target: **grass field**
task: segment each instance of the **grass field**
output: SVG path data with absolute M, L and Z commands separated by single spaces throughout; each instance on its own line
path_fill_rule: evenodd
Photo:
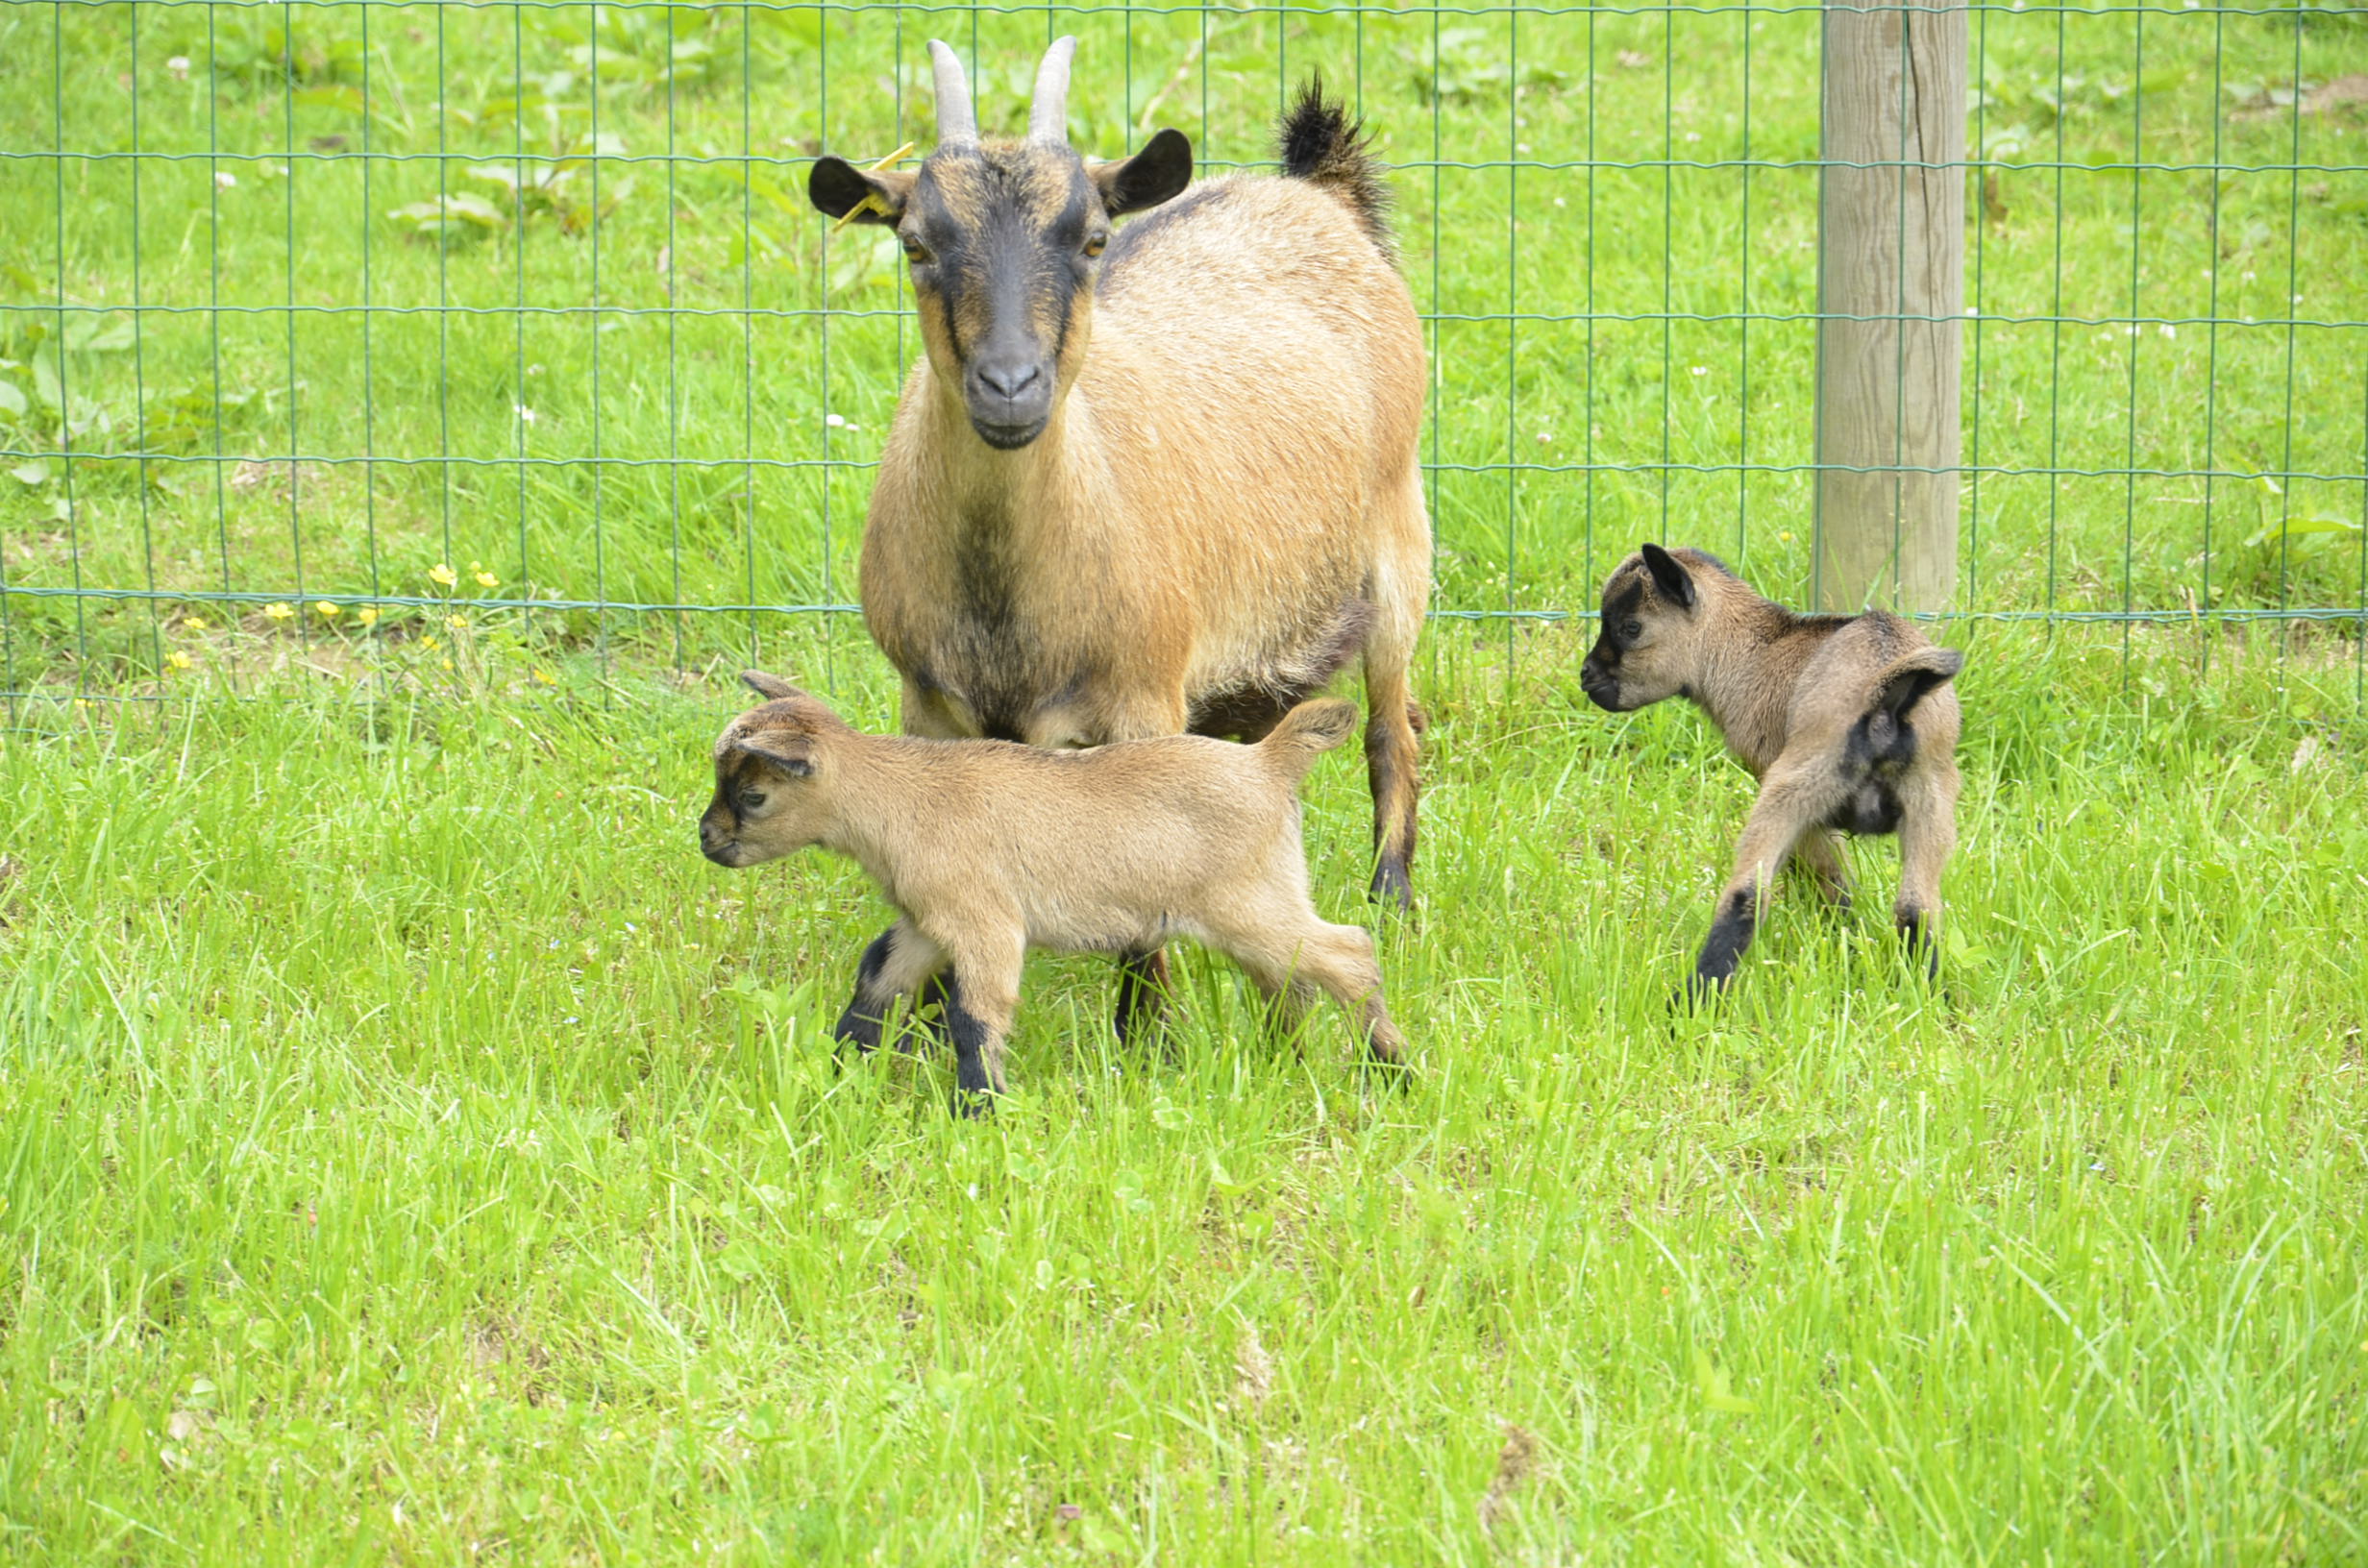
M 1783 898 L 1723 1017 L 1673 1025 L 1665 1005 L 1701 932 L 1749 781 L 1676 706 L 1615 720 L 1584 705 L 1569 630 L 1525 633 L 1515 672 L 1492 636 L 1438 632 L 1418 918 L 1387 930 L 1383 960 L 1419 1070 L 1402 1090 L 1363 1079 L 1338 1015 L 1320 1013 L 1295 1043 L 1262 1039 L 1233 971 L 1193 952 L 1165 1051 L 1116 1049 L 1105 963 L 1036 960 L 1012 1051 L 1013 1097 L 986 1123 L 949 1118 L 950 1063 L 896 1058 L 835 1071 L 824 1035 L 881 906 L 851 869 L 813 857 L 729 874 L 695 854 L 704 746 L 736 700 L 723 685 L 610 706 L 309 698 L 202 700 L 0 750 L 0 1555 L 14 1562 L 1973 1562 L 2328 1564 L 2368 1561 L 2368 1104 L 2360 924 L 2368 808 L 2349 658 L 2228 647 L 2198 687 L 2190 651 L 2140 634 L 2126 698 L 2117 643 L 2007 626 L 1971 639 L 1964 809 L 1941 992 L 1903 967 L 1886 932 L 1890 846 L 1860 846 L 1861 914 Z M 1309 840 L 1326 912 L 1366 919 L 1362 769 L 1339 754 L 1310 780 Z M 847 660 L 839 699 L 866 723 L 891 717 L 877 668 Z
M 1382 926 L 1383 963 L 1418 1070 L 1397 1087 L 1366 1078 L 1335 1014 L 1268 1040 L 1230 968 L 1188 950 L 1164 1046 L 1117 1048 L 1106 963 L 1035 960 L 997 1115 L 952 1120 L 944 1059 L 832 1064 L 826 1032 L 883 907 L 852 869 L 815 857 L 730 874 L 696 855 L 705 750 L 752 658 L 891 726 L 891 682 L 846 604 L 873 457 L 914 342 L 892 253 L 821 228 L 799 194 L 816 149 L 878 155 L 928 125 L 923 38 L 975 43 L 982 111 L 1010 125 L 1048 22 L 1081 33 L 1074 135 L 1105 152 L 1173 123 L 1219 167 L 1261 159 L 1278 86 L 1315 66 L 1358 97 L 1396 172 L 1408 276 L 1432 325 L 1440 609 L 1584 612 L 1602 570 L 1643 536 L 1719 547 L 1779 594 L 1809 579 L 1815 12 L 844 9 L 147 3 L 0 8 L 0 1561 L 11 1563 L 1965 1563 L 2368 1564 L 2367 650 L 2356 623 L 2134 627 L 1963 621 L 1966 785 L 1939 988 L 1904 965 L 1887 931 L 1893 848 L 1862 845 L 1859 914 L 1785 894 L 1720 1014 L 1669 1016 L 1751 790 L 1692 713 L 1598 714 L 1576 687 L 1588 623 L 1434 621 L 1417 677 L 1431 713 L 1415 919 Z M 2292 95 L 2368 67 L 2357 13 L 1980 12 L 1976 187 L 1963 583 L 1970 611 L 2251 610 L 2366 604 L 2368 108 Z M 1363 770 L 1344 753 L 1309 780 L 1308 840 L 1326 914 L 1369 920 Z

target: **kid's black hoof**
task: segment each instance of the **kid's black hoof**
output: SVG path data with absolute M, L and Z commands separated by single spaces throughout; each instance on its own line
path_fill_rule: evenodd
M 1673 992 L 1669 1006 L 1673 1014 L 1691 1016 L 1703 1014 L 1713 1011 L 1723 998 L 1729 981 L 1697 973 Z
M 840 1017 L 832 1031 L 834 1056 L 844 1060 L 851 1047 L 857 1056 L 868 1056 L 879 1047 L 881 1041 L 881 1020 L 851 1009 Z

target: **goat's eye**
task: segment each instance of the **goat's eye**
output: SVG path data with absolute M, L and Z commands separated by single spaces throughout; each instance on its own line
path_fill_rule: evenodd
M 1108 243 L 1109 237 L 1108 233 L 1098 233 L 1086 240 L 1082 253 L 1089 257 L 1098 257 L 1102 255 Z
M 929 250 L 918 239 L 911 236 L 900 236 L 904 254 L 910 262 L 917 264 L 925 264 L 931 259 Z
M 1621 635 L 1628 639 L 1633 640 L 1640 636 L 1643 630 L 1643 624 L 1639 620 L 1628 620 L 1621 627 Z
M 740 794 L 738 797 L 738 805 L 744 810 L 752 810 L 762 807 L 767 798 L 766 793 L 759 791 L 747 791 Z

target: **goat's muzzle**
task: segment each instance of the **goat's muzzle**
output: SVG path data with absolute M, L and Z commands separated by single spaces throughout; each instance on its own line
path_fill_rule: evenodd
M 740 845 L 735 836 L 709 821 L 702 821 L 699 830 L 700 847 L 703 855 L 715 864 L 728 868 L 737 868 L 740 864 Z
M 1618 676 L 1593 653 L 1581 665 L 1580 683 L 1585 694 L 1594 704 L 1605 711 L 1617 713 L 1628 711 L 1620 699 Z
M 1033 357 L 981 356 L 970 365 L 964 379 L 965 404 L 974 431 L 992 448 L 1008 451 L 1026 446 L 1042 433 L 1049 420 L 1054 389 L 1053 367 Z

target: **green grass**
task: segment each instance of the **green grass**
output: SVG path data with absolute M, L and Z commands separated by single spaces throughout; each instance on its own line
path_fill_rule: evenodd
M 869 474 L 915 340 L 892 239 L 828 232 L 802 200 L 805 161 L 822 148 L 871 156 L 930 132 L 922 41 L 934 30 L 975 44 L 988 122 L 1015 126 L 1048 16 L 882 10 L 604 10 L 594 89 L 591 7 L 111 5 L 0 8 L 0 527 L 13 588 L 160 591 L 163 602 L 7 597 L 10 689 L 171 682 L 182 594 L 434 596 L 431 568 L 481 562 L 507 598 L 705 605 L 849 603 Z M 1760 6 L 1698 14 L 1066 10 L 1051 19 L 1083 34 L 1072 124 L 1080 146 L 1114 152 L 1171 123 L 1218 166 L 1267 159 L 1280 85 L 1316 69 L 1355 96 L 1394 163 L 1407 277 L 1435 326 L 1434 488 L 1442 609 L 1584 611 L 1605 568 L 1643 536 L 1721 548 L 1775 592 L 1798 596 L 1810 578 L 1817 26 L 1814 9 Z M 1966 458 L 1995 469 L 1964 492 L 1961 608 L 1995 611 L 2358 606 L 2368 586 L 2359 480 L 2202 478 L 2195 472 L 2361 474 L 2368 311 L 2368 107 L 2264 112 L 2265 95 L 2368 68 L 2368 33 L 2356 13 L 2066 12 L 1985 8 L 1974 21 L 1980 96 L 1968 131 L 1992 160 L 1969 242 Z M 773 636 L 779 616 L 538 615 L 541 632 L 585 649 L 635 643 L 684 665 Z M 300 627 L 358 653 L 418 628 L 399 608 L 371 636 Z M 478 205 L 441 244 L 416 215 L 463 196 Z M 509 185 L 559 180 L 514 223 Z M 152 455 L 57 459 L 66 404 L 77 451 Z
M 731 875 L 694 853 L 704 750 L 752 658 L 828 689 L 859 723 L 894 722 L 887 674 L 845 617 L 499 609 L 481 599 L 772 606 L 848 602 L 869 470 L 914 341 L 892 251 L 823 229 L 796 192 L 817 148 L 879 154 L 926 125 L 920 40 L 977 29 L 984 114 L 1012 124 L 1046 17 L 926 12 L 607 11 L 592 91 L 588 7 L 0 7 L 0 629 L 12 698 L 0 739 L 0 1561 L 270 1562 L 2368 1562 L 2363 656 L 2356 629 L 1961 626 L 1969 735 L 1942 990 L 1910 973 L 1885 929 L 1894 851 L 1862 845 L 1860 914 L 1787 894 L 1719 1017 L 1668 1017 L 1750 792 L 1694 715 L 1594 713 L 1572 679 L 1583 626 L 1432 625 L 1418 682 L 1431 710 L 1418 919 L 1386 929 L 1383 961 L 1419 1071 L 1394 1090 L 1363 1077 L 1336 1016 L 1267 1041 L 1232 970 L 1187 953 L 1166 1048 L 1116 1048 L 1105 963 L 1035 961 L 998 1115 L 955 1122 L 943 1060 L 832 1066 L 825 1035 L 882 906 L 851 869 L 815 857 Z M 1314 66 L 1355 90 L 1394 161 L 1409 280 L 1435 325 L 1440 607 L 1584 610 L 1603 569 L 1642 536 L 1719 547 L 1788 597 L 1809 579 L 1811 321 L 1663 318 L 1814 309 L 1814 169 L 1664 168 L 1668 160 L 1814 157 L 1814 12 L 1764 7 L 1707 15 L 1078 11 L 1077 138 L 1104 152 L 1174 123 L 1219 164 L 1263 158 L 1277 85 Z M 2096 473 L 1986 478 L 1964 500 L 1968 610 L 2350 606 L 2368 587 L 2357 482 L 2203 480 L 2188 470 L 2360 472 L 2366 113 L 2253 114 L 2260 93 L 2364 68 L 2358 18 L 1986 11 L 1976 19 L 1995 201 L 1975 233 L 1968 457 Z M 1310 779 L 1309 841 L 1326 911 L 1368 919 L 1362 770 L 1343 754 Z M 500 181 L 593 144 L 520 225 Z M 417 231 L 440 193 L 493 204 L 447 245 Z M 2145 162 L 2330 165 L 2255 174 L 2097 169 Z
M 1578 698 L 1572 628 L 1523 633 L 1511 668 L 1494 634 L 1441 625 L 1425 661 L 1432 712 L 1418 919 L 1387 929 L 1383 961 L 1419 1068 L 1402 1090 L 1368 1082 L 1333 1012 L 1290 1043 L 1262 1039 L 1234 972 L 1190 952 L 1168 1048 L 1122 1051 L 1106 1038 L 1107 964 L 1032 962 L 1002 1110 L 983 1124 L 949 1116 L 950 1063 L 895 1058 L 835 1070 L 825 1040 L 859 944 L 886 916 L 856 871 L 819 856 L 727 874 L 695 854 L 705 744 L 735 701 L 727 686 L 524 704 L 461 695 L 366 703 L 291 672 L 259 698 L 82 710 L 64 733 L 0 740 L 0 1555 L 12 1562 L 2368 1562 L 2368 1181 L 2360 925 L 2368 800 L 2349 648 L 2260 631 L 2225 642 L 2201 686 L 2183 634 L 2140 633 L 2125 677 L 2117 633 L 1972 627 L 1961 850 L 1951 870 L 1945 989 L 1915 978 L 1887 935 L 1892 847 L 1862 845 L 1858 915 L 1786 894 L 1721 1017 L 1672 1024 L 1667 1011 L 1749 797 L 1749 782 L 1678 705 L 1614 720 Z M 1362 920 L 1367 809 L 1355 758 L 1336 754 L 1310 779 L 1309 844 L 1325 910 Z M 876 725 L 892 702 L 876 659 L 839 662 L 841 706 Z

